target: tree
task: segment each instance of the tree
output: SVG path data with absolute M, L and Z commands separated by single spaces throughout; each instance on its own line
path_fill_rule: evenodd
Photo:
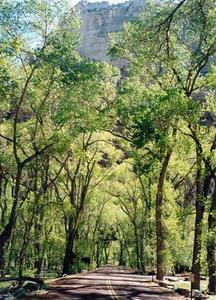
M 41 158 L 42 168 L 48 173 L 50 157 L 64 153 L 66 157 L 73 139 L 86 132 L 86 127 L 89 122 L 94 121 L 88 131 L 93 131 L 100 127 L 102 121 L 98 114 L 103 115 L 107 105 L 114 95 L 111 91 L 112 86 L 118 78 L 118 72 L 113 68 L 107 65 L 82 60 L 75 49 L 78 41 L 78 23 L 75 17 L 64 3 L 59 3 L 55 6 L 50 1 L 25 1 L 12 3 L 5 1 L 2 5 L 2 17 L 1 38 L 5 46 L 2 51 L 4 63 L 1 74 L 3 79 L 1 92 L 4 97 L 1 106 L 1 111 L 3 115 L 1 122 L 1 145 L 5 154 L 1 153 L 1 168 L 5 176 L 11 177 L 10 186 L 12 191 L 11 204 L 11 209 L 8 220 L 4 222 L 0 236 L 0 269 L 2 270 L 6 246 L 11 238 L 16 222 L 19 205 L 28 198 L 25 190 L 29 193 L 34 189 L 36 201 L 46 193 L 49 188 L 53 187 L 53 180 L 45 176 L 45 181 L 40 188 L 38 183 L 34 186 L 33 178 L 26 177 L 31 167 L 37 172 L 33 176 L 38 174 L 38 163 Z M 5 213 L 3 207 L 2 213 L 3 219 Z M 107 92 L 108 86 L 110 91 L 109 96 Z M 8 33 L 7 27 L 11 27 Z
M 143 12 L 139 20 L 125 26 L 125 31 L 119 34 L 114 40 L 113 48 L 111 47 L 111 54 L 128 59 L 132 77 L 138 77 L 141 83 L 148 88 L 154 85 L 160 90 L 170 95 L 170 91 L 174 90 L 178 99 L 178 105 L 182 105 L 182 98 L 186 99 L 187 105 L 185 108 L 185 114 L 190 114 L 190 108 L 193 103 L 194 93 L 201 93 L 202 89 L 206 84 L 206 70 L 210 68 L 215 51 L 215 26 L 213 20 L 215 20 L 214 7 L 214 1 L 181 1 L 176 4 L 170 1 L 156 7 L 154 3 L 150 4 L 145 12 Z M 157 214 L 156 218 L 157 226 L 157 249 L 158 271 L 157 275 L 158 279 L 162 279 L 164 272 L 164 261 L 163 254 L 164 243 L 163 226 L 161 221 L 161 208 L 163 204 L 163 190 L 164 182 L 173 146 L 164 151 L 161 170 L 158 182 L 158 191 L 156 199 L 157 206 L 156 210 Z M 195 227 L 195 232 L 194 249 L 198 249 L 202 233 L 201 229 L 202 225 L 202 209 L 200 201 L 200 170 L 201 166 L 198 166 L 197 181 L 197 196 L 196 209 L 197 215 Z M 195 277 L 194 288 L 200 288 L 200 266 L 199 264 L 200 250 L 194 251 L 193 266 L 193 270 Z M 155 126 L 149 126 L 149 123 L 139 122 L 139 136 L 143 138 L 143 132 L 149 131 Z M 179 120 L 182 114 L 176 114 L 175 122 L 171 121 L 173 129 L 173 137 L 175 138 L 177 130 L 179 127 Z M 202 162 L 201 153 L 197 150 L 197 163 Z M 172 106 L 173 97 L 172 95 L 169 100 Z M 167 128 L 159 127 L 162 128 L 165 135 Z M 149 130 L 144 131 L 147 125 Z M 147 105 L 143 109 L 148 110 Z

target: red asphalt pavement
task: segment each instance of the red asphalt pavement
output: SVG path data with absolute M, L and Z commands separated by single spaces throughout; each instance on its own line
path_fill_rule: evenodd
M 163 300 L 182 300 L 186 298 L 179 296 L 167 289 L 159 286 L 155 283 L 151 281 L 151 277 L 134 274 L 134 272 L 121 267 L 103 267 L 90 272 L 65 277 L 52 282 L 47 293 L 40 296 L 29 296 L 24 298 L 23 300 L 46 300 L 50 299 L 57 300 L 67 300 L 71 299 L 78 300 L 119 300 L 137 300 L 141 299 L 150 300 L 158 299 Z

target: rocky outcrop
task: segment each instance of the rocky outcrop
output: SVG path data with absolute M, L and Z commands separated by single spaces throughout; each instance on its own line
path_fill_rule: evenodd
M 140 12 L 145 6 L 146 0 L 138 0 L 128 1 L 123 3 L 110 5 L 109 2 L 104 1 L 95 3 L 90 3 L 84 0 L 81 0 L 74 8 L 80 12 L 81 20 L 81 43 L 78 50 L 82 56 L 96 60 L 109 62 L 110 63 L 120 65 L 124 65 L 124 62 L 117 61 L 119 62 L 114 61 L 107 55 L 107 51 L 109 43 L 109 34 L 113 32 L 120 32 L 123 28 L 123 24 L 129 21 L 133 20 L 137 18 Z

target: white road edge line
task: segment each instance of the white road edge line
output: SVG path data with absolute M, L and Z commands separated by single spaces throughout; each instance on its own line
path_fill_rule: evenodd
M 107 286 L 111 296 L 113 300 L 119 300 L 119 298 L 116 294 L 112 286 L 111 281 L 107 276 Z

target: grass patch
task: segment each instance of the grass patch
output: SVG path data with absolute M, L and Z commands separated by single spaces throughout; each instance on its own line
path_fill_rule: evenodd
M 178 281 L 180 282 L 176 282 L 172 283 L 175 285 L 175 288 L 182 288 L 189 289 L 190 291 L 191 287 L 191 282 L 189 281 Z M 201 280 L 201 289 L 202 291 L 206 291 L 207 290 L 208 282 L 207 280 Z
M 0 282 L 0 289 L 2 289 L 10 287 L 12 284 L 12 282 Z
M 191 282 L 187 281 L 178 281 L 180 282 L 175 282 L 173 283 L 175 287 L 175 289 L 178 288 L 182 288 L 190 290 L 191 288 Z M 201 291 L 206 291 L 208 286 L 208 281 L 206 280 L 201 280 Z M 209 300 L 216 300 L 216 296 L 209 296 Z

